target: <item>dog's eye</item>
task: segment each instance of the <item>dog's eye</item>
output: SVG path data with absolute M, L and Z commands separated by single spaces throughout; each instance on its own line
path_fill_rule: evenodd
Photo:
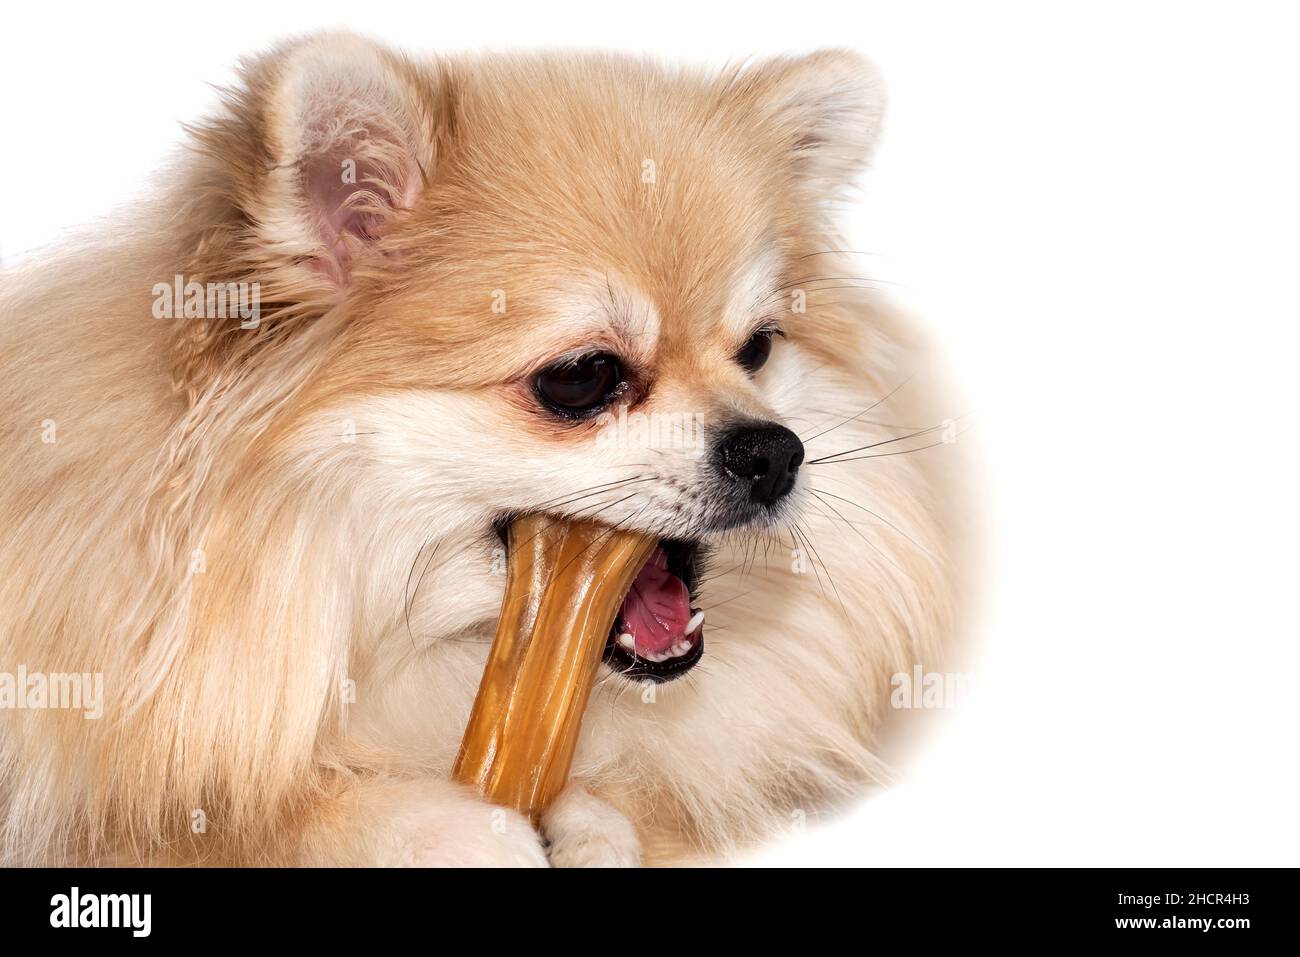
M 736 355 L 736 360 L 751 374 L 759 370 L 767 361 L 771 352 L 773 334 L 780 334 L 777 330 L 767 329 L 755 333 Z
M 572 416 L 594 411 L 607 403 L 623 381 L 622 369 L 616 357 L 606 354 L 595 354 L 552 366 L 539 373 L 535 381 L 535 390 L 542 402 L 560 414 Z

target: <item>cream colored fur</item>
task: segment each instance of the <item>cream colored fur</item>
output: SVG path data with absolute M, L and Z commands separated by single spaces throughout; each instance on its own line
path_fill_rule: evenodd
M 828 207 L 862 167 L 880 124 L 880 83 L 862 59 L 842 51 L 752 65 L 715 77 L 625 58 L 582 55 L 410 60 L 346 35 L 293 43 L 248 64 L 244 82 L 144 198 L 106 224 L 25 260 L 0 278 L 0 668 L 104 673 L 105 717 L 62 711 L 0 711 L 0 860 L 5 863 L 546 864 L 542 838 L 518 816 L 491 807 L 446 780 L 480 675 L 504 582 L 490 522 L 504 511 L 546 508 L 688 537 L 706 518 L 704 466 L 683 451 L 598 449 L 591 434 L 544 423 L 518 383 L 564 346 L 614 341 L 655 373 L 645 410 L 774 417 L 808 439 L 809 460 L 936 425 L 954 411 L 925 377 L 933 363 L 907 321 L 864 284 L 820 279 L 859 275 L 828 220 Z M 659 863 L 721 853 L 769 837 L 889 776 L 874 752 L 894 672 L 937 667 L 955 623 L 953 447 L 803 468 L 792 507 L 774 526 L 719 534 L 700 602 L 708 611 L 705 659 L 686 679 L 649 690 L 605 671 L 589 705 L 570 790 L 543 823 L 554 864 Z M 150 315 L 151 288 L 179 273 L 202 280 L 261 282 L 264 317 L 258 330 Z M 361 158 L 362 182 L 348 206 L 373 216 L 373 229 L 339 238 L 302 186 L 315 159 Z M 752 382 L 729 359 L 757 301 L 779 306 L 788 335 Z M 568 495 L 645 472 L 640 486 L 556 507 Z M 807 313 L 791 314 L 785 284 L 807 289 Z M 498 288 L 510 303 L 504 317 L 489 309 Z

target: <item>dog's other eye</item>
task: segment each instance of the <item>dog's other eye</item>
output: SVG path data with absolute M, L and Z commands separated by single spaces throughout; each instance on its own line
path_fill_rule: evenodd
M 759 370 L 767 361 L 771 352 L 773 335 L 780 334 L 778 330 L 766 329 L 755 333 L 736 355 L 736 360 L 751 374 Z
M 616 357 L 606 354 L 594 354 L 554 365 L 541 371 L 535 379 L 535 390 L 541 401 L 553 410 L 563 415 L 572 416 L 594 411 L 605 405 L 623 382 L 622 369 Z

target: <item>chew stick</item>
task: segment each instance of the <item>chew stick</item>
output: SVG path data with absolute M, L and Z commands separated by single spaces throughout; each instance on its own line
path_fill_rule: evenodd
M 477 787 L 490 801 L 513 807 L 537 822 L 543 810 L 566 783 L 583 715 L 612 623 L 632 582 L 655 547 L 656 540 L 637 532 L 619 531 L 607 525 L 532 515 L 517 519 L 509 526 L 507 581 L 499 623 L 453 771 L 454 778 Z

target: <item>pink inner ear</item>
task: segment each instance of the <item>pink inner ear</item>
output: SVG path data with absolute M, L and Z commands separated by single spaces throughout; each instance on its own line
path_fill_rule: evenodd
M 363 140 L 351 140 L 310 156 L 303 164 L 301 185 L 309 216 L 329 257 L 322 265 L 324 271 L 345 282 L 356 244 L 368 245 L 378 238 L 388 217 L 394 210 L 407 207 L 413 202 L 418 181 L 413 162 L 401 163 L 402 169 L 395 171 L 365 152 L 370 144 Z

